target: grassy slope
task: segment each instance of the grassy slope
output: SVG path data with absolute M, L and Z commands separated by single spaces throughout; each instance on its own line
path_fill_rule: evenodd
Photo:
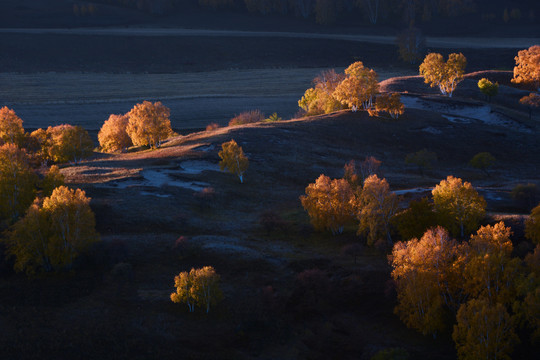
M 343 111 L 329 115 L 267 124 L 256 124 L 199 133 L 172 139 L 160 150 L 116 155 L 101 155 L 81 165 L 62 169 L 71 185 L 83 187 L 91 197 L 103 243 L 101 248 L 81 260 L 80 270 L 74 273 L 31 280 L 12 275 L 1 279 L 0 324 L 8 336 L 2 339 L 2 352 L 7 357 L 31 358 L 38 350 L 41 356 L 70 355 L 76 358 L 212 358 L 367 358 L 380 348 L 400 346 L 406 348 L 414 358 L 454 358 L 453 347 L 448 334 L 443 334 L 436 340 L 425 338 L 405 328 L 392 313 L 394 297 L 387 287 L 388 270 L 384 253 L 365 248 L 356 264 L 339 252 L 343 245 L 358 241 L 353 228 L 338 238 L 312 232 L 298 199 L 307 184 L 322 173 L 341 178 L 343 163 L 372 154 L 384 162 L 380 172 L 389 180 L 392 189 L 434 185 L 448 174 L 460 176 L 478 186 L 494 186 L 506 191 L 516 182 L 538 181 L 539 158 L 538 125 L 524 116 L 514 119 L 534 129 L 530 135 L 480 123 L 453 123 L 435 113 L 410 109 L 396 121 Z M 208 317 L 188 314 L 183 307 L 171 304 L 167 296 L 172 290 L 173 276 L 180 271 L 203 265 L 213 265 L 222 276 L 226 300 Z M 238 141 L 251 160 L 244 185 L 229 174 L 211 171 L 194 174 L 181 173 L 183 161 L 196 159 L 217 164 L 219 144 L 232 138 Z M 168 170 L 176 180 L 205 182 L 215 189 L 215 196 L 209 200 L 196 197 L 193 190 L 166 185 L 159 188 L 134 186 L 106 187 L 112 180 L 139 181 L 143 170 Z M 317 300 L 293 292 L 295 274 L 310 268 L 320 268 L 330 274 L 332 290 L 316 296 Z M 424 179 L 403 163 L 405 155 L 424 147 L 438 153 L 440 162 Z M 491 151 L 499 161 L 489 179 L 464 165 L 478 151 Z M 285 230 L 263 231 L 258 222 L 260 215 L 270 209 L 285 221 Z M 110 269 L 116 262 L 128 262 L 134 267 L 131 276 L 120 276 Z M 175 248 L 175 240 L 181 235 L 188 236 L 195 245 L 186 250 Z M 421 130 L 427 127 L 442 129 L 439 136 Z M 275 295 L 265 297 L 262 288 L 271 285 Z M 491 203 L 492 210 L 501 210 L 498 204 Z M 405 80 L 393 79 L 391 85 Z

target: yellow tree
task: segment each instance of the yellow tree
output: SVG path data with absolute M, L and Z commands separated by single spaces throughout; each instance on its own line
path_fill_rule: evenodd
M 518 52 L 518 56 L 515 57 L 516 65 L 513 70 L 514 76 L 511 82 L 518 84 L 522 84 L 530 86 L 536 90 L 540 88 L 540 45 L 534 45 L 529 48 Z
M 193 288 L 192 286 L 195 301 L 198 305 L 206 309 L 206 313 L 208 313 L 211 305 L 216 305 L 223 297 L 221 290 L 219 286 L 220 276 L 216 273 L 214 268 L 210 266 L 206 266 L 195 270 L 193 281 Z
M 456 312 L 464 298 L 464 294 L 460 287 L 461 274 L 459 261 L 464 251 L 464 246 L 459 244 L 456 240 L 451 239 L 447 231 L 442 227 L 438 227 L 427 230 L 419 241 L 415 238 L 407 242 L 399 242 L 394 245 L 390 262 L 393 269 L 391 274 L 397 286 L 398 302 L 395 312 L 407 326 L 420 331 L 424 334 L 435 334 L 446 327 L 445 320 L 447 310 Z
M 465 265 L 463 273 L 463 285 L 465 290 L 471 297 L 475 298 L 484 297 L 491 304 L 499 303 L 504 304 L 511 304 L 515 300 L 516 292 L 516 282 L 520 267 L 520 259 L 511 257 L 513 247 L 510 239 L 511 229 L 505 226 L 503 222 L 499 222 L 493 226 L 488 225 L 480 228 L 475 235 L 472 235 L 469 244 L 470 250 L 464 261 Z
M 459 83 L 463 78 L 464 72 L 467 62 L 464 55 L 454 53 L 450 54 L 448 59 L 445 63 L 443 56 L 438 53 L 430 53 L 425 58 L 419 69 L 420 73 L 424 78 L 425 83 L 429 83 L 431 87 L 438 87 L 442 94 L 451 97 L 453 92 Z
M 525 319 L 533 330 L 531 337 L 533 341 L 537 343 L 540 342 L 540 244 L 537 244 L 533 252 L 528 254 L 525 258 L 525 261 L 529 274 L 521 288 L 521 292 L 524 293 L 523 303 L 518 308 L 519 312 L 523 315 Z
M 369 114 L 378 116 L 379 112 L 387 112 L 392 119 L 396 119 L 405 112 L 405 105 L 401 102 L 399 93 L 394 93 L 390 94 L 387 93 L 377 96 L 375 106 L 375 111 L 368 110 Z
M 334 91 L 333 96 L 341 103 L 350 107 L 358 107 L 361 105 L 365 110 L 371 107 L 373 102 L 373 98 L 379 91 L 379 85 L 377 79 L 377 75 L 375 71 L 365 67 L 361 61 L 359 61 L 350 65 L 345 71 L 346 78 L 342 81 L 341 81 Z
M 510 354 L 514 345 L 520 341 L 515 332 L 513 322 L 505 307 L 501 304 L 491 304 L 484 298 L 470 300 L 468 303 L 462 305 L 457 314 L 457 323 L 454 327 L 453 335 L 452 336 L 456 344 L 459 360 L 492 359 L 510 360 Z
M 16 223 L 8 239 L 8 253 L 15 257 L 15 270 L 32 273 L 39 269 L 46 271 L 65 269 L 70 267 L 77 256 L 100 238 L 95 230 L 95 220 L 94 215 L 89 205 L 90 199 L 86 197 L 85 192 L 79 189 L 72 190 L 64 186 L 60 186 L 54 190 L 50 197 L 45 198 L 42 202 L 36 199 L 23 218 Z
M 0 143 L 9 143 L 19 145 L 21 145 L 21 142 L 24 136 L 23 121 L 16 115 L 15 111 L 5 106 L 0 109 Z
M 488 99 L 489 103 L 490 102 L 492 97 L 497 95 L 499 87 L 499 84 L 496 82 L 494 83 L 490 81 L 490 80 L 486 78 L 483 78 L 478 81 L 478 87 L 483 94 L 485 94 Z
M 532 209 L 531 213 L 525 224 L 525 233 L 526 237 L 535 243 L 540 245 L 540 204 Z
M 10 222 L 15 220 L 24 213 L 35 197 L 35 186 L 37 182 L 37 176 L 31 168 L 25 151 L 18 148 L 15 144 L 8 143 L 0 146 L 0 217 Z
M 127 114 L 129 118 L 128 124 L 126 130 L 134 145 L 141 146 L 149 146 L 153 148 L 159 147 L 162 141 L 168 138 L 173 133 L 171 127 L 170 118 L 170 110 L 160 102 L 152 103 L 148 101 L 144 101 L 143 103 L 135 105 L 133 109 Z
M 432 191 L 435 210 L 440 217 L 442 223 L 454 236 L 459 235 L 462 239 L 467 231 L 468 234 L 476 229 L 480 220 L 484 217 L 486 204 L 485 200 L 478 193 L 469 182 L 462 182 L 462 179 L 449 175 L 446 180 L 442 180 Z
M 377 175 L 372 175 L 365 179 L 362 192 L 357 202 L 356 209 L 356 214 L 359 221 L 358 234 L 367 233 L 368 237 L 368 244 L 371 245 L 384 236 L 388 243 L 392 243 L 390 224 L 391 219 L 395 214 L 398 208 L 398 196 L 389 190 L 389 185 L 385 179 L 379 179 Z
M 194 311 L 195 305 L 201 306 L 208 313 L 211 305 L 215 305 L 222 299 L 223 295 L 219 286 L 220 276 L 216 273 L 214 268 L 209 265 L 199 269 L 192 268 L 190 272 L 181 272 L 175 279 L 176 292 L 170 295 L 171 301 L 178 303 L 186 303 L 190 312 Z
M 343 74 L 336 73 L 334 69 L 321 72 L 313 81 L 314 87 L 307 89 L 303 97 L 298 102 L 299 107 L 303 109 L 306 113 L 306 115 L 314 115 L 333 112 L 342 109 L 343 107 L 340 102 L 333 97 L 333 93 L 341 81 L 345 78 Z
M 64 124 L 53 127 L 49 127 L 46 131 L 45 137 L 41 139 L 47 159 L 60 163 L 69 162 L 78 163 L 83 159 L 90 156 L 93 152 L 93 143 L 87 131 L 81 127 L 67 124 Z M 41 132 L 36 136 L 43 136 Z
M 316 182 L 308 185 L 305 190 L 306 194 L 300 197 L 302 205 L 309 215 L 311 222 L 315 229 L 320 230 L 330 229 L 333 234 L 342 233 L 345 226 L 353 220 L 354 216 L 354 208 L 355 198 L 354 193 L 348 181 L 344 179 L 336 179 L 332 180 L 328 177 L 324 175 L 320 175 Z
M 191 269 L 191 272 L 182 272 L 174 278 L 175 283 L 176 291 L 175 293 L 171 293 L 170 298 L 175 303 L 186 303 L 190 312 L 194 312 L 194 308 L 196 302 L 194 294 L 192 290 L 193 286 L 193 275 L 196 269 Z
M 126 149 L 132 145 L 132 142 L 126 130 L 128 123 L 128 119 L 127 115 L 117 115 L 113 114 L 105 121 L 98 134 L 98 139 L 101 149 L 106 152 L 113 152 Z
M 233 140 L 222 144 L 222 150 L 218 154 L 221 159 L 222 159 L 219 164 L 222 171 L 226 170 L 233 174 L 237 175 L 243 184 L 243 176 L 249 165 L 249 160 L 244 154 L 243 149 Z

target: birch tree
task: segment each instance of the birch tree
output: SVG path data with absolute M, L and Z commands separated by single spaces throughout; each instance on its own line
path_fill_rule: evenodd
M 222 159 L 219 164 L 222 171 L 226 170 L 231 173 L 237 175 L 239 178 L 241 183 L 243 183 L 243 176 L 249 165 L 249 160 L 245 155 L 242 148 L 233 140 L 222 144 L 222 150 L 218 154 L 221 159 Z
M 399 242 L 394 245 L 390 262 L 393 269 L 391 275 L 396 283 L 398 295 L 398 304 L 394 311 L 408 327 L 413 328 L 425 334 L 435 334 L 445 329 L 446 312 L 450 311 L 455 313 L 466 297 L 461 287 L 461 268 L 459 260 L 465 252 L 465 247 L 450 237 L 447 231 L 440 226 L 426 231 L 420 240 L 414 238 L 407 242 Z
M 540 45 L 534 45 L 529 48 L 519 51 L 517 56 L 515 57 L 516 65 L 513 71 L 514 76 L 511 81 L 514 83 L 527 85 L 536 90 L 540 89 Z
M 23 121 L 16 115 L 15 111 L 5 106 L 0 109 L 0 145 L 3 143 L 9 143 L 19 145 L 21 145 L 24 135 Z
M 465 56 L 462 54 L 453 53 L 449 55 L 448 59 L 445 63 L 443 56 L 438 53 L 430 53 L 425 58 L 419 69 L 420 73 L 424 78 L 425 83 L 430 84 L 431 87 L 438 87 L 442 94 L 451 97 L 459 82 L 463 80 L 464 71 L 467 63 Z
M 124 150 L 133 145 L 132 141 L 126 130 L 128 125 L 128 119 L 127 115 L 119 115 L 111 114 L 108 119 L 105 121 L 98 134 L 98 140 L 102 151 L 109 152 Z
M 458 359 L 463 360 L 492 359 L 510 360 L 510 354 L 513 348 L 519 341 L 515 331 L 512 319 L 505 307 L 501 304 L 491 304 L 485 299 L 472 299 L 466 304 L 462 305 L 457 315 L 457 323 L 454 327 L 453 335 L 452 336 L 456 344 L 458 355 Z
M 148 101 L 136 105 L 127 115 L 129 119 L 126 131 L 135 146 L 149 146 L 153 148 L 159 147 L 163 141 L 173 134 L 170 121 L 170 110 L 160 102 L 152 103 Z
M 372 175 L 365 179 L 361 195 L 358 200 L 356 208 L 359 225 L 358 234 L 366 233 L 368 237 L 368 244 L 371 245 L 381 238 L 385 238 L 390 245 L 392 241 L 390 223 L 398 208 L 398 197 L 390 191 L 389 185 L 385 179 L 379 179 L 377 175 Z
M 338 85 L 334 91 L 333 96 L 343 104 L 351 107 L 355 106 L 359 108 L 361 105 L 365 110 L 371 107 L 373 103 L 373 98 L 379 91 L 379 86 L 376 72 L 372 69 L 366 68 L 360 60 L 350 65 L 345 71 L 346 78 Z
M 95 228 L 95 220 L 94 215 L 89 205 L 90 199 L 85 196 L 85 192 L 79 189 L 72 190 L 64 186 L 60 186 L 54 190 L 50 197 L 41 200 L 37 198 L 26 213 L 26 215 L 15 224 L 7 242 L 9 254 L 15 257 L 15 271 L 25 271 L 30 274 L 41 270 L 46 271 L 59 270 L 70 268 L 77 257 L 91 245 L 100 240 Z
M 442 180 L 432 191 L 435 210 L 440 217 L 440 220 L 451 233 L 455 236 L 459 235 L 462 239 L 466 233 L 474 231 L 478 226 L 480 220 L 484 217 L 486 205 L 484 198 L 478 194 L 478 193 L 469 182 L 463 182 L 461 178 L 456 178 L 450 175 L 446 180 Z
M 8 143 L 0 146 L 0 217 L 10 223 L 16 220 L 19 216 L 23 215 L 25 211 L 32 202 L 35 196 L 35 186 L 38 180 L 36 175 L 30 166 L 28 157 L 25 151 L 18 148 L 15 144 Z
M 220 276 L 216 273 L 214 268 L 209 265 L 199 269 L 192 268 L 190 272 L 181 272 L 175 279 L 176 292 L 170 295 L 171 300 L 175 303 L 186 303 L 190 312 L 194 312 L 195 306 L 199 306 L 205 309 L 207 314 L 210 310 L 210 306 L 214 306 L 222 299 L 223 295 L 219 285 Z
M 315 229 L 320 230 L 329 230 L 334 234 L 342 233 L 346 225 L 351 222 L 354 218 L 355 195 L 348 181 L 344 179 L 336 179 L 332 180 L 328 177 L 324 175 L 320 175 L 318 179 L 313 183 L 308 185 L 305 190 L 306 194 L 300 197 L 302 205 L 308 213 L 311 222 Z
M 526 237 L 535 243 L 540 245 L 540 204 L 532 209 L 531 213 L 525 224 L 525 233 Z

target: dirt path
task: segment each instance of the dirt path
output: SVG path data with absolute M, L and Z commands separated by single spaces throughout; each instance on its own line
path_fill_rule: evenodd
M 87 28 L 65 29 L 20 29 L 0 29 L 0 33 L 29 34 L 84 35 L 127 36 L 178 37 L 182 36 L 227 37 L 269 37 L 341 40 L 357 42 L 364 42 L 382 44 L 395 44 L 395 36 L 360 35 L 288 32 L 242 31 L 230 30 L 214 30 L 171 28 Z M 427 37 L 426 42 L 426 47 L 443 48 L 491 48 L 522 49 L 540 43 L 540 38 L 479 38 L 445 37 Z

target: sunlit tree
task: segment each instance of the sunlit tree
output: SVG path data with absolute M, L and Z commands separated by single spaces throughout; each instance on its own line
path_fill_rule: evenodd
M 359 223 L 358 234 L 367 234 L 368 244 L 372 246 L 376 241 L 384 238 L 388 243 L 392 243 L 390 222 L 392 218 L 396 213 L 398 208 L 398 196 L 389 190 L 389 185 L 385 179 L 379 179 L 377 175 L 370 175 L 364 182 L 361 194 L 357 202 L 356 210 Z
M 503 304 L 512 304 L 517 293 L 516 288 L 517 277 L 519 273 L 520 259 L 511 257 L 513 248 L 510 238 L 511 229 L 505 226 L 503 222 L 499 222 L 493 226 L 488 225 L 480 228 L 476 234 L 472 235 L 469 242 L 470 250 L 465 261 L 465 265 L 463 275 L 463 285 L 465 290 L 471 297 L 476 298 L 482 297 L 487 299 L 490 304 L 500 303 Z
M 478 87 L 483 94 L 487 97 L 489 102 L 490 102 L 492 97 L 497 95 L 499 88 L 499 84 L 496 82 L 494 83 L 487 79 L 487 78 L 483 78 L 478 81 Z
M 540 45 L 534 45 L 529 48 L 518 52 L 518 56 L 515 57 L 516 65 L 513 70 L 514 76 L 512 80 L 513 83 L 527 85 L 537 90 L 540 88 Z
M 421 74 L 424 78 L 425 83 L 429 83 L 431 87 L 438 87 L 442 94 L 451 97 L 458 83 L 462 81 L 467 62 L 465 56 L 462 54 L 453 53 L 449 55 L 448 59 L 445 63 L 443 56 L 438 53 L 430 53 L 425 58 L 419 69 Z
M 8 240 L 8 253 L 15 257 L 15 270 L 33 273 L 39 270 L 49 271 L 70 268 L 75 258 L 100 238 L 95 229 L 95 221 L 94 214 L 89 206 L 90 198 L 86 197 L 85 192 L 79 189 L 72 190 L 64 186 L 60 186 L 54 190 L 50 197 L 45 198 L 42 202 L 37 198 L 27 212 L 25 216 L 15 224 Z
M 374 110 L 369 109 L 368 111 L 370 115 L 374 115 L 378 116 L 380 112 L 387 112 L 392 119 L 396 119 L 404 113 L 405 107 L 401 101 L 399 93 L 394 93 L 390 94 L 386 93 L 377 96 Z
M 467 303 L 462 305 L 457 314 L 457 323 L 454 327 L 453 335 L 452 336 L 456 344 L 459 360 L 496 359 L 509 360 L 513 346 L 519 342 L 519 340 L 515 332 L 513 322 L 505 307 L 501 303 L 491 304 L 485 299 L 481 298 L 479 299 L 472 299 Z
M 11 222 L 15 220 L 24 213 L 27 208 L 32 202 L 35 196 L 35 186 L 38 178 L 30 166 L 28 157 L 25 151 L 18 148 L 15 144 L 8 143 L 0 146 L 0 218 Z
M 304 96 L 299 100 L 298 104 L 306 113 L 307 116 L 333 112 L 344 108 L 342 105 L 333 95 L 334 92 L 339 83 L 346 77 L 342 74 L 337 74 L 333 68 L 322 72 L 313 80 L 313 87 L 306 90 Z
M 333 94 L 334 97 L 343 104 L 351 107 L 356 106 L 358 109 L 361 105 L 365 110 L 372 106 L 374 97 L 379 91 L 379 85 L 377 79 L 377 75 L 375 71 L 365 67 L 361 61 L 359 61 L 350 65 L 345 71 L 345 78 L 336 88 Z
M 126 114 L 129 119 L 126 131 L 135 146 L 149 146 L 153 148 L 159 147 L 162 141 L 166 139 L 173 134 L 170 121 L 170 110 L 160 102 L 152 103 L 148 101 L 143 102 L 134 106 L 131 111 Z
M 463 182 L 461 178 L 456 178 L 450 175 L 446 180 L 442 180 L 432 191 L 435 210 L 440 217 L 441 223 L 453 234 L 462 238 L 468 233 L 474 231 L 478 226 L 480 220 L 484 217 L 486 205 L 484 198 L 478 194 L 478 193 L 469 182 Z
M 320 175 L 318 179 L 313 183 L 308 185 L 305 190 L 306 194 L 300 197 L 302 205 L 309 215 L 311 222 L 315 229 L 320 230 L 330 230 L 333 234 L 342 233 L 345 226 L 353 220 L 354 214 L 355 196 L 350 184 L 344 179 L 336 179 L 332 180 L 328 177 L 324 175 Z
M 93 142 L 87 131 L 83 127 L 64 124 L 53 127 L 49 127 L 44 135 L 41 131 L 35 136 L 39 136 L 46 158 L 58 163 L 70 162 L 77 163 L 83 159 L 89 157 L 93 152 Z
M 111 114 L 109 119 L 105 121 L 98 134 L 98 139 L 101 149 L 106 152 L 111 152 L 124 150 L 133 145 L 132 141 L 126 130 L 128 125 L 128 119 L 127 115 L 117 115 Z
M 398 304 L 394 310 L 406 325 L 425 334 L 436 334 L 446 328 L 445 320 L 447 311 L 456 311 L 465 296 L 460 288 L 461 276 L 457 260 L 461 257 L 465 248 L 455 240 L 451 239 L 447 231 L 440 226 L 426 231 L 420 240 L 414 238 L 407 242 L 399 242 L 394 245 L 391 258 L 392 272 L 392 277 L 396 283 L 398 296 Z
M 233 140 L 222 144 L 222 150 L 218 154 L 221 159 L 219 164 L 222 171 L 226 170 L 231 173 L 237 175 L 239 178 L 241 183 L 243 183 L 243 176 L 249 165 L 249 160 L 245 155 L 242 148 Z
M 222 299 L 223 295 L 219 285 L 220 276 L 216 273 L 214 268 L 209 265 L 199 269 L 192 268 L 190 272 L 181 272 L 175 279 L 176 292 L 170 295 L 171 300 L 176 303 L 187 303 L 190 312 L 193 312 L 196 305 L 202 307 L 208 313 L 211 305 L 216 305 Z
M 16 115 L 15 111 L 5 106 L 0 109 L 0 145 L 4 143 L 8 143 L 15 144 L 20 146 L 23 139 L 24 134 L 23 121 Z

